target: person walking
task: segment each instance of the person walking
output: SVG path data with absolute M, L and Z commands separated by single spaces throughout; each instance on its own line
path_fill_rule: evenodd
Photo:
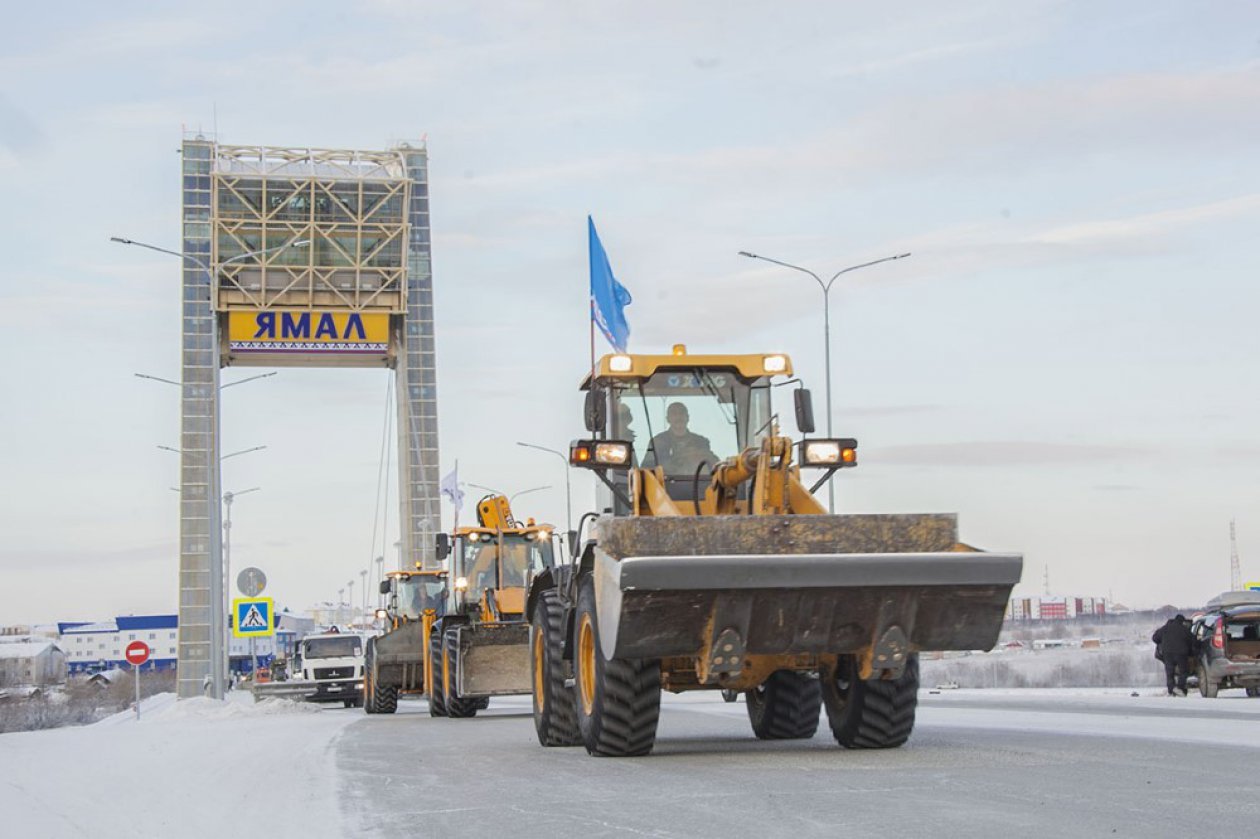
M 1178 614 L 1153 633 L 1152 640 L 1156 645 L 1156 657 L 1163 661 L 1168 695 L 1175 696 L 1179 691 L 1182 696 L 1187 695 L 1186 684 L 1194 646 L 1194 640 L 1187 621 L 1184 615 Z

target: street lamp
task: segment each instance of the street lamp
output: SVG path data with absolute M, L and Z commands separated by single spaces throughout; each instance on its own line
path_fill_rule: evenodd
M 375 561 L 377 568 L 376 580 L 379 593 L 379 587 L 384 578 L 383 566 L 384 564 L 384 556 L 378 556 Z M 383 605 L 383 599 L 384 595 L 378 593 L 378 605 Z
M 910 252 L 903 253 L 851 266 L 838 271 L 825 284 L 819 275 L 805 268 L 775 259 L 741 250 L 738 255 L 748 258 L 765 261 L 807 274 L 814 278 L 823 292 L 824 300 L 824 326 L 827 427 L 827 436 L 832 438 L 832 393 L 829 308 L 829 293 L 835 280 L 842 275 L 859 269 L 890 261 L 910 257 Z M 835 513 L 834 482 L 828 480 L 828 496 L 829 512 Z
M 508 496 L 509 506 L 514 499 L 520 495 L 551 488 L 551 485 L 547 485 L 530 488 L 516 492 Z M 508 495 L 498 489 L 470 482 L 467 482 L 466 485 L 499 495 Z
M 215 456 L 219 449 L 219 425 L 216 399 L 209 430 L 201 433 L 208 434 L 206 466 L 211 491 L 206 494 L 209 542 L 207 553 L 209 567 L 209 651 L 206 674 L 209 678 L 209 693 L 212 698 L 223 699 L 226 679 L 224 638 L 227 614 L 223 608 L 226 592 L 223 583 L 222 531 L 219 466 Z M 197 265 L 206 275 L 210 293 L 214 289 L 216 273 L 226 265 L 294 247 L 303 247 L 310 244 L 310 240 L 297 240 L 274 247 L 243 253 L 220 262 L 214 270 L 197 256 L 121 237 L 111 237 L 112 242 L 134 246 L 177 257 Z M 217 313 L 211 311 L 209 345 L 216 354 L 216 362 L 213 366 L 213 382 L 217 390 L 219 365 L 217 361 L 219 330 Z M 183 389 L 184 411 L 194 400 L 194 388 Z M 181 597 L 181 623 L 185 619 L 191 621 L 198 617 L 189 611 L 186 615 Z M 192 469 L 192 452 L 180 454 Z M 181 654 L 181 667 L 191 665 Z
M 539 450 L 553 454 L 561 458 L 565 465 L 566 491 L 566 532 L 572 532 L 571 505 L 571 480 L 570 482 L 571 468 L 568 458 L 565 454 L 557 450 L 530 443 L 518 441 L 516 445 Z
M 369 572 L 368 569 L 362 569 L 360 572 L 362 596 L 362 604 L 361 615 L 362 619 L 366 620 L 368 601 L 368 592 L 366 580 Z
M 353 590 L 355 584 L 353 578 L 347 584 L 348 595 L 347 600 L 347 605 L 349 608 L 350 621 L 349 619 L 350 628 L 353 630 L 354 603 Z

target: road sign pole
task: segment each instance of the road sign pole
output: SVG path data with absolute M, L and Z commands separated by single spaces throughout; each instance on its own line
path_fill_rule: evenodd
M 136 694 L 136 720 L 139 721 L 141 712 L 140 709 L 140 669 L 141 665 L 133 665 Z

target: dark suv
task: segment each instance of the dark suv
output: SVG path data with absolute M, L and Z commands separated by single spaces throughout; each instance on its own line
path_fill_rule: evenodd
M 1249 696 L 1260 697 L 1260 591 L 1226 592 L 1208 603 L 1205 612 L 1195 618 L 1191 630 L 1197 642 L 1196 672 L 1200 694 L 1209 698 L 1216 697 L 1220 689 L 1244 688 Z

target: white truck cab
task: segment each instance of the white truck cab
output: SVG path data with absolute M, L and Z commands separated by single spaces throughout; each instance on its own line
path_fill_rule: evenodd
M 315 694 L 308 697 L 309 701 L 320 702 L 342 701 L 346 707 L 363 707 L 364 651 L 365 639 L 357 633 L 343 633 L 332 631 L 304 637 L 299 646 L 301 658 L 301 679 L 315 684 Z

